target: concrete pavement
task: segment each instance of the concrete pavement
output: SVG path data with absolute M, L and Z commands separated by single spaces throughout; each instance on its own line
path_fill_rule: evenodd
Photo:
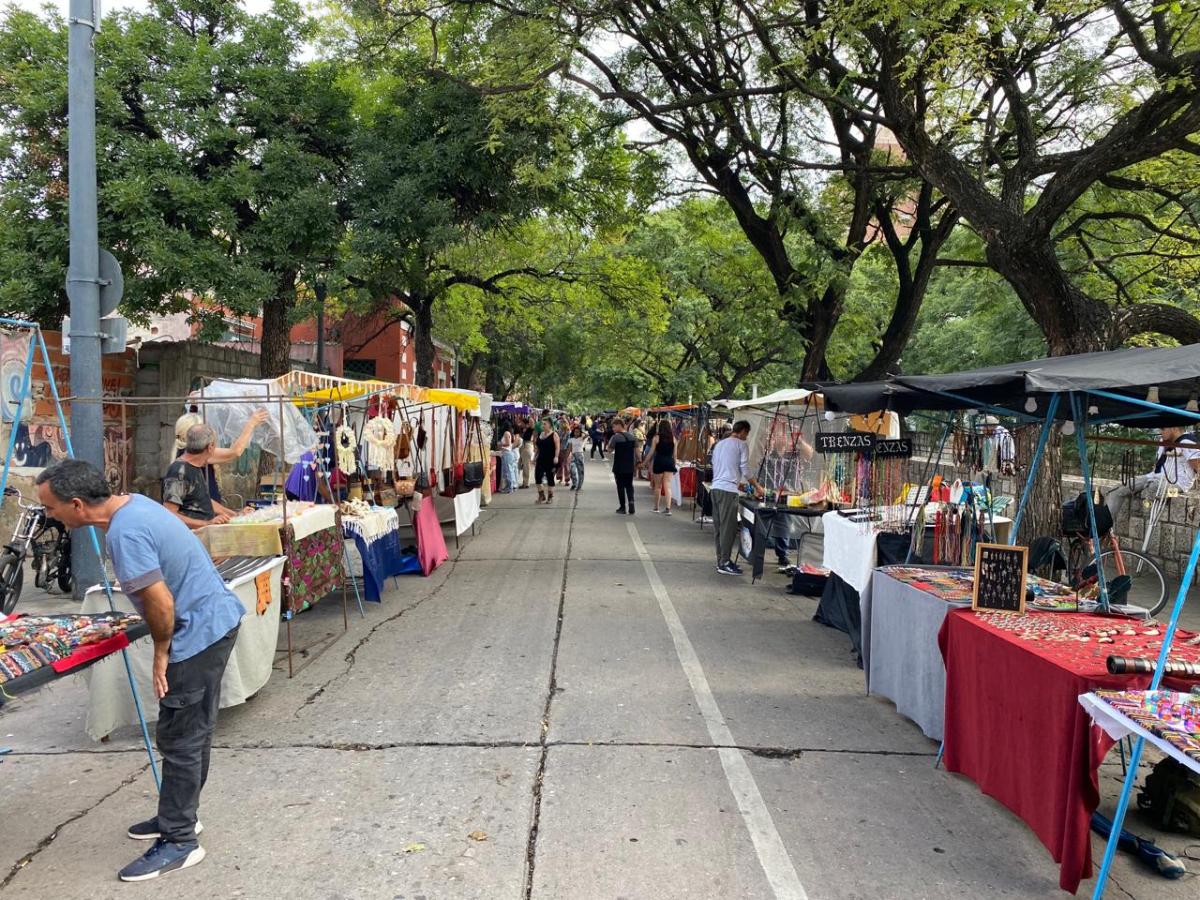
M 140 885 L 121 885 L 114 872 L 145 847 L 123 837 L 128 824 L 153 813 L 153 784 L 135 731 L 125 730 L 99 745 L 82 733 L 87 689 L 71 678 L 0 711 L 0 744 L 15 749 L 0 765 L 3 818 L 0 895 L 17 898 L 223 897 L 627 900 L 689 898 L 861 898 L 1058 897 L 1057 866 L 1026 826 L 964 779 L 932 768 L 936 747 L 884 700 L 866 696 L 845 636 L 810 621 L 816 601 L 784 595 L 782 575 L 754 584 L 714 573 L 711 528 L 702 531 L 686 515 L 654 516 L 643 485 L 636 517 L 616 517 L 611 477 L 597 459 L 581 494 L 558 491 L 553 507 L 534 506 L 532 490 L 494 498 L 480 529 L 432 578 L 406 577 L 343 636 L 339 605 L 326 603 L 296 620 L 295 635 L 302 646 L 337 638 L 289 681 L 285 665 L 250 703 L 222 711 L 213 766 L 201 811 L 208 859 L 194 869 Z M 1109 897 L 1194 897 L 1194 882 L 1166 882 L 1121 859 Z M 1133 815 L 1129 827 L 1178 851 L 1188 840 L 1156 833 Z M 1119 791 L 1120 768 L 1114 761 L 1101 773 L 1107 807 Z

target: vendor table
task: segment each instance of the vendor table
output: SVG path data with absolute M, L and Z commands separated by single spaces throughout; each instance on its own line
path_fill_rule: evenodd
M 945 697 L 945 670 L 938 648 L 937 637 L 947 614 L 953 609 L 971 605 L 973 570 L 957 567 L 895 565 L 878 569 L 873 573 L 872 590 L 864 594 L 861 602 L 863 631 L 862 655 L 868 693 L 884 696 L 893 701 L 901 714 L 913 720 L 929 738 L 942 740 Z M 1029 583 L 1039 595 L 1074 596 L 1070 589 L 1029 575 Z
M 1124 691 L 1120 692 L 1102 691 L 1082 695 L 1078 700 L 1094 721 L 1114 742 L 1130 735 L 1138 735 L 1192 771 L 1200 773 L 1200 736 L 1195 730 L 1189 731 L 1176 717 L 1169 722 L 1154 706 L 1164 695 L 1173 704 L 1200 703 L 1200 698 L 1169 691 Z
M 873 572 L 872 590 L 864 594 L 861 601 L 863 629 L 862 654 L 868 692 L 886 697 L 894 702 L 899 713 L 914 721 L 925 735 L 935 740 L 942 740 L 945 697 L 945 670 L 937 648 L 937 635 L 948 612 L 956 606 L 928 592 L 890 576 L 886 567 Z
M 830 573 L 813 620 L 847 633 L 856 652 L 862 653 L 863 631 L 870 626 L 864 620 L 863 607 L 869 607 L 872 573 L 878 564 L 903 562 L 908 554 L 910 538 L 908 532 L 899 533 L 883 531 L 878 522 L 854 522 L 835 511 L 822 515 L 824 535 L 823 564 Z
M 797 552 L 797 565 L 802 559 L 804 539 L 813 532 L 813 522 L 825 514 L 824 510 L 801 507 L 793 507 L 757 500 L 743 496 L 739 498 L 739 520 L 750 528 L 753 537 L 750 561 L 753 582 L 762 576 L 764 569 L 764 559 L 767 546 L 773 543 L 773 534 L 777 520 L 782 516 L 802 522 L 804 526 L 799 538 Z
M 1117 635 L 1111 643 L 1099 643 L 1094 630 L 1109 627 L 1130 631 L 1131 620 L 1076 613 L 1036 613 L 1013 619 L 1014 614 L 978 614 L 970 610 L 953 610 L 947 615 L 938 636 L 946 671 L 944 760 L 947 770 L 964 774 L 1026 822 L 1060 864 L 1060 887 L 1073 893 L 1092 872 L 1089 822 L 1099 800 L 1098 767 L 1114 740 L 1094 730 L 1077 697 L 1098 689 L 1143 689 L 1150 683 L 1150 674 L 1109 675 L 1105 664 L 1108 654 L 1144 657 L 1155 637 L 1143 634 L 1147 629 L 1133 622 L 1134 636 Z M 1088 642 L 1026 639 L 1011 629 L 1019 619 L 1092 634 Z M 1200 648 L 1179 648 L 1178 657 L 1200 658 Z M 1178 631 L 1176 647 L 1192 635 Z
M 14 646 L 0 653 L 0 706 L 17 695 L 35 690 L 61 677 L 82 672 L 127 647 L 133 642 L 149 634 L 149 627 L 140 617 L 126 613 L 111 614 L 106 604 L 103 611 L 87 616 L 61 615 L 47 617 L 18 615 L 7 618 L 0 617 L 0 625 L 17 625 L 24 619 L 82 620 L 86 618 L 96 620 L 109 618 L 121 621 L 120 631 L 106 638 L 74 648 L 72 652 L 60 654 L 47 648 L 34 648 L 30 646 Z M 114 667 L 103 667 L 107 671 L 114 671 Z M 116 668 L 119 676 L 123 670 Z
M 405 559 L 399 540 L 399 516 L 394 508 L 374 507 L 369 514 L 362 516 L 342 516 L 343 536 L 353 539 L 363 564 L 363 582 L 365 599 L 374 602 L 380 602 L 386 579 L 406 572 Z
M 260 558 L 229 558 L 217 566 L 228 587 L 241 602 L 245 613 L 221 682 L 221 708 L 235 706 L 245 702 L 266 684 L 272 673 L 279 633 L 284 556 Z M 86 731 L 94 739 L 101 739 L 120 727 L 137 722 L 137 714 L 124 672 L 119 666 L 97 668 L 88 674 L 89 702 Z M 128 655 L 143 710 L 149 722 L 157 719 L 158 705 L 152 679 L 153 643 L 149 639 L 132 644 Z M 108 602 L 102 587 L 96 586 L 87 591 L 82 607 L 84 612 L 108 609 Z M 118 610 L 126 611 L 134 609 L 127 595 L 114 586 L 113 601 Z

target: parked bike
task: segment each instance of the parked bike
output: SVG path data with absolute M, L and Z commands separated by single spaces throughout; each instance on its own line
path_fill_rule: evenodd
M 44 507 L 39 504 L 25 502 L 19 490 L 11 487 L 5 490 L 6 496 L 14 497 L 21 511 L 11 539 L 0 554 L 0 611 L 5 615 L 11 614 L 19 601 L 23 585 L 25 560 L 32 552 L 35 586 L 45 589 L 53 582 L 64 592 L 72 591 L 71 552 L 69 531 L 58 521 L 46 516 Z

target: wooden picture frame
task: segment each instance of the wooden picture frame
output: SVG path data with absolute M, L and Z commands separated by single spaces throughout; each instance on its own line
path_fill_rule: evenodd
M 1028 566 L 1028 547 L 1003 544 L 992 544 L 980 543 L 976 548 L 972 609 L 1005 612 L 1021 614 L 1025 612 Z

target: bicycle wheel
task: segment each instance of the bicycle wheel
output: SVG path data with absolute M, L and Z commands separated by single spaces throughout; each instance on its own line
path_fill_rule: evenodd
M 71 558 L 70 556 L 71 548 L 68 542 L 64 551 L 60 553 L 57 571 L 57 583 L 60 590 L 68 593 L 73 591 L 74 581 L 71 565 Z
M 1115 551 L 1109 550 L 1101 553 L 1101 563 L 1107 585 L 1121 585 L 1125 579 L 1120 580 L 1122 575 L 1127 576 L 1129 588 L 1122 596 L 1112 596 L 1112 602 L 1132 605 L 1146 609 L 1151 616 L 1157 615 L 1166 604 L 1166 581 L 1159 567 L 1151 560 L 1139 552 L 1121 549 L 1119 562 Z
M 14 552 L 9 551 L 0 556 L 0 611 L 7 616 L 12 613 L 19 600 L 23 585 L 23 558 Z

